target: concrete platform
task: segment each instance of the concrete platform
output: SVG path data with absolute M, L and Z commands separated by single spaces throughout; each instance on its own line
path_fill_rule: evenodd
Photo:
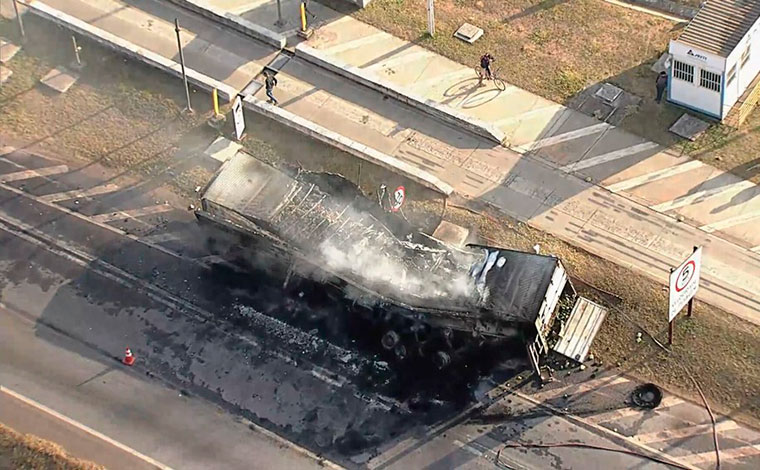
M 11 60 L 17 53 L 21 48 L 18 46 L 4 39 L 0 39 L 0 63 L 4 64 Z
M 4 83 L 12 76 L 13 72 L 13 71 L 6 67 L 0 67 L 0 84 Z
M 40 81 L 42 84 L 59 93 L 64 93 L 70 89 L 78 79 L 79 75 L 69 70 L 62 66 L 59 66 L 48 72 Z
M 204 151 L 204 155 L 223 163 L 235 155 L 242 146 L 241 145 L 226 138 L 220 136 Z

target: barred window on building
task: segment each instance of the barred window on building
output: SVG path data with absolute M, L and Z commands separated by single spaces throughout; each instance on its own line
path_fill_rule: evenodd
M 721 92 L 721 75 L 716 73 L 705 70 L 700 70 L 700 86 L 716 92 Z
M 674 60 L 673 63 L 673 76 L 674 78 L 692 83 L 694 82 L 694 66 L 689 64 Z

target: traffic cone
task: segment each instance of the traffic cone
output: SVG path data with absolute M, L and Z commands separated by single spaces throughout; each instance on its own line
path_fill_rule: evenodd
M 125 355 L 122 362 L 126 365 L 131 366 L 133 365 L 135 361 L 135 357 L 132 353 L 130 348 L 126 348 L 125 353 Z

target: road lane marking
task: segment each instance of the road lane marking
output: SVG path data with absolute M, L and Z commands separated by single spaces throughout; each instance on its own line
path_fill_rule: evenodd
M 698 228 L 704 231 L 710 233 L 754 220 L 760 218 L 760 209 L 756 209 L 751 211 L 710 224 L 704 225 Z
M 756 185 L 747 181 L 740 181 L 735 183 L 715 188 L 698 191 L 694 193 L 682 196 L 650 207 L 654 210 L 661 212 L 665 212 L 685 206 L 701 202 L 716 195 L 723 194 L 727 195 L 733 193 L 756 187 Z
M 59 165 L 32 170 L 26 170 L 0 175 L 0 181 L 5 182 L 10 182 L 23 180 L 38 177 L 42 177 L 55 175 L 68 172 L 69 170 L 68 166 L 64 165 Z
M 684 428 L 671 430 L 664 430 L 633 436 L 639 441 L 647 444 L 649 443 L 660 442 L 673 439 L 678 439 L 696 436 L 712 432 L 712 423 L 693 426 L 688 426 Z M 715 427 L 718 432 L 723 431 L 728 431 L 741 428 L 734 420 L 719 421 Z
M 645 142 L 625 148 L 589 158 L 561 167 L 560 169 L 566 172 L 577 171 L 617 160 L 632 155 L 659 147 L 659 145 L 653 142 Z
M 326 48 L 321 50 L 324 52 L 333 55 L 353 49 L 365 46 L 388 38 L 387 33 L 379 32 L 371 35 L 362 37 Z
M 758 253 L 760 253 L 760 245 L 750 248 L 750 251 Z
M 578 384 L 572 384 L 554 389 L 541 392 L 532 395 L 532 399 L 545 400 L 549 400 L 560 396 L 566 393 L 571 397 L 603 388 L 622 384 L 626 384 L 631 381 L 625 377 L 619 376 L 611 377 L 607 376 L 594 379 Z
M 78 198 L 83 198 L 105 194 L 119 190 L 119 186 L 110 183 L 101 185 L 85 190 L 79 189 L 58 193 L 39 196 L 40 199 L 47 202 L 58 202 Z
M 517 150 L 524 152 L 534 150 L 583 137 L 601 132 L 613 127 L 606 123 L 599 123 L 594 125 L 560 134 L 555 135 L 527 143 L 517 147 Z
M 632 407 L 626 407 L 592 415 L 586 416 L 587 420 L 592 423 L 597 424 L 614 421 L 615 420 L 640 415 L 646 411 Z M 682 399 L 672 396 L 665 396 L 658 408 L 658 410 L 678 405 L 684 403 Z
M 543 107 L 532 109 L 523 113 L 505 118 L 494 122 L 495 127 L 505 126 L 531 118 L 542 116 L 548 113 L 555 114 L 567 108 L 558 104 L 551 104 L 551 105 Z
M 149 215 L 157 214 L 174 210 L 172 206 L 165 204 L 161 204 L 143 208 L 99 214 L 90 217 L 97 222 L 105 223 L 116 220 L 123 219 L 132 219 Z
M 663 179 L 683 173 L 706 166 L 698 160 L 693 160 L 688 162 L 648 173 L 612 184 L 604 187 L 612 192 L 617 192 L 629 189 L 659 180 Z
M 720 456 L 721 462 L 760 455 L 760 445 L 746 445 L 748 446 L 737 447 L 728 449 L 722 448 L 720 450 Z M 715 451 L 710 451 L 677 458 L 678 461 L 692 465 L 696 465 L 714 463 L 716 458 Z
M 158 461 L 127 446 L 79 422 L 45 406 L 38 402 L 6 387 L 0 385 L 0 391 L 34 408 L 52 416 L 64 422 L 69 425 L 78 429 L 113 446 L 158 468 L 164 470 L 172 470 L 172 468 L 159 462 Z

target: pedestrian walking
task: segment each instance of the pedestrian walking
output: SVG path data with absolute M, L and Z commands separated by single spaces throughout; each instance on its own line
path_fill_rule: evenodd
M 664 93 L 664 92 L 667 87 L 668 83 L 668 77 L 666 72 L 662 70 L 659 74 L 656 79 L 656 96 L 655 101 L 660 104 Z
M 278 84 L 277 80 L 274 75 L 270 72 L 266 72 L 265 75 L 266 77 L 265 82 L 266 94 L 269 99 L 268 102 L 276 106 L 278 103 L 277 99 L 273 95 L 273 88 Z

